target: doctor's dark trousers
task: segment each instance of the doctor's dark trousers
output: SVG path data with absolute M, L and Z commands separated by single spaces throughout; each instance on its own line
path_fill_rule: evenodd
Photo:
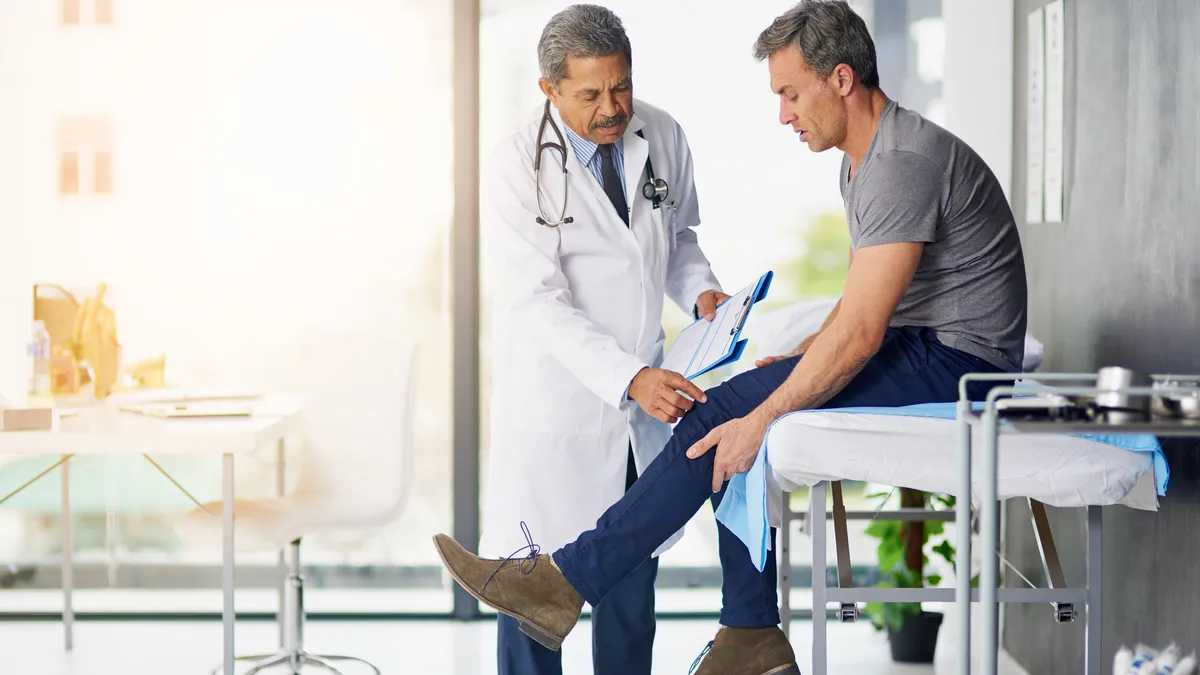
M 603 601 L 593 605 L 591 622 L 592 632 L 593 669 L 594 675 L 651 675 L 652 651 L 655 634 L 655 609 L 654 586 L 658 569 L 658 559 L 646 557 L 635 569 L 616 584 Z M 501 614 L 498 619 L 498 675 L 562 675 L 562 652 L 547 649 L 519 631 L 516 620 Z M 627 462 L 626 491 L 638 479 L 631 448 Z
M 694 460 L 686 457 L 686 450 L 717 426 L 750 413 L 786 380 L 802 357 L 797 356 L 745 372 L 706 392 L 708 402 L 697 405 L 680 420 L 669 443 L 622 498 L 603 514 L 594 528 L 553 554 L 556 563 L 571 584 L 590 605 L 603 604 L 628 575 L 695 514 L 707 500 L 718 506 L 726 488 L 714 495 L 711 488 L 715 449 Z M 941 344 L 930 329 L 906 327 L 888 329 L 881 348 L 849 385 L 822 407 L 894 406 L 956 401 L 959 377 L 969 372 L 999 372 L 998 368 L 981 359 Z M 723 525 L 718 522 L 723 601 L 720 622 L 727 627 L 756 628 L 779 624 L 774 544 L 761 574 L 754 566 L 745 545 Z M 838 452 L 836 447 L 811 449 L 812 452 Z M 984 390 L 967 392 L 978 399 Z

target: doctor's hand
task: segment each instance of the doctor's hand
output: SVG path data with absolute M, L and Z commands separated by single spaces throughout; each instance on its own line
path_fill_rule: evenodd
M 771 423 L 764 415 L 755 412 L 745 417 L 731 420 L 715 428 L 699 441 L 687 450 L 687 458 L 696 459 L 706 454 L 711 449 L 716 448 L 712 482 L 712 489 L 714 493 L 720 492 L 724 483 L 736 474 L 748 471 L 755 461 L 765 434 Z
M 629 397 L 636 401 L 647 414 L 665 423 L 673 424 L 689 410 L 693 407 L 694 403 L 678 392 L 682 392 L 693 399 L 704 403 L 708 399 L 701 389 L 678 373 L 658 368 L 643 368 L 631 381 L 629 389 Z
M 702 317 L 706 320 L 711 321 L 715 318 L 715 312 L 718 305 L 731 297 L 730 296 L 717 290 L 710 290 L 704 292 L 699 295 L 696 301 L 696 311 L 698 317 Z

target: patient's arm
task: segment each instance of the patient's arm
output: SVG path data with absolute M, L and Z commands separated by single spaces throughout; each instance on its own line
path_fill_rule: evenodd
M 818 331 L 801 342 L 791 354 L 794 355 L 804 354 L 811 346 L 818 336 L 829 327 L 837 316 L 841 305 L 840 297 Z
M 723 482 L 735 474 L 747 471 L 754 461 L 767 428 L 777 418 L 789 412 L 821 406 L 844 388 L 862 369 L 870 358 L 879 350 L 891 317 L 904 294 L 918 266 L 923 248 L 923 243 L 902 242 L 860 248 L 849 272 L 838 311 L 828 326 L 818 334 L 786 381 L 751 414 L 719 425 L 687 451 L 687 456 L 694 459 L 717 447 L 717 454 L 714 462 L 713 491 L 719 491 Z
M 910 283 L 920 261 L 923 243 L 902 242 L 861 248 L 850 269 L 836 316 L 816 337 L 791 375 L 753 414 L 771 421 L 788 412 L 819 407 L 843 389 L 860 371 L 880 347 L 891 318 Z
M 754 362 L 757 367 L 764 367 L 780 360 L 803 354 L 808 350 L 815 339 L 831 324 L 838 313 L 841 303 L 841 299 L 839 299 L 826 318 L 817 332 L 804 339 L 798 346 L 787 354 L 767 356 Z
M 839 299 L 825 319 L 817 332 L 804 339 L 796 348 L 787 354 L 779 356 L 769 356 L 756 361 L 756 366 L 761 367 L 771 364 L 781 359 L 799 355 L 806 353 L 819 334 L 828 328 L 838 314 L 841 304 L 841 297 Z M 849 265 L 852 266 L 854 257 L 854 252 L 852 248 L 849 253 Z

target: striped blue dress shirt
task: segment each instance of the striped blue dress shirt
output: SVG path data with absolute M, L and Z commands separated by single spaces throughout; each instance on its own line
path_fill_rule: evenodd
M 576 156 L 581 163 L 591 171 L 602 188 L 605 187 L 602 175 L 602 159 L 598 151 L 598 144 L 579 136 L 568 126 L 563 124 L 566 135 L 573 148 Z M 618 175 L 621 180 L 622 191 L 628 204 L 628 195 L 625 186 L 625 174 L 623 156 L 623 139 L 618 139 L 614 144 L 614 151 L 613 155 Z

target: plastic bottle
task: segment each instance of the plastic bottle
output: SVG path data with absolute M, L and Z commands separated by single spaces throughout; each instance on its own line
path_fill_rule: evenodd
M 1130 672 L 1134 657 L 1133 651 L 1123 644 L 1115 655 L 1114 660 L 1113 673 L 1117 675 L 1126 675 Z
M 1134 660 L 1129 670 L 1127 675 L 1141 675 L 1143 667 L 1152 664 L 1159 652 L 1143 644 L 1138 644 L 1134 650 Z M 1153 670 L 1147 672 L 1153 673 Z
M 1160 655 L 1154 662 L 1155 666 L 1154 675 L 1173 675 L 1176 666 L 1180 657 L 1179 647 L 1172 642 Z
M 51 350 L 51 339 L 43 321 L 38 320 L 33 322 L 30 343 L 27 350 L 31 363 L 31 374 L 28 394 L 31 396 L 48 396 L 51 392 L 50 364 Z
M 1181 660 L 1174 671 L 1174 675 L 1191 675 L 1194 673 L 1197 663 L 1195 653 L 1193 653 Z

